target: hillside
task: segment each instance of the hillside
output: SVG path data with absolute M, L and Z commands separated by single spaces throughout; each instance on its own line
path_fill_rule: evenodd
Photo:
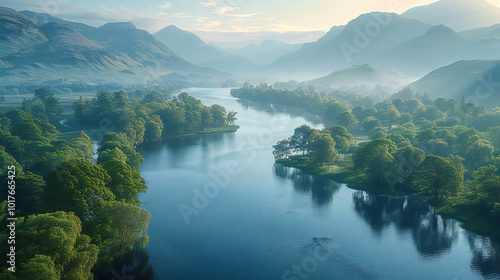
M 463 95 L 477 103 L 489 106 L 499 101 L 500 97 L 500 60 L 463 60 L 433 71 L 419 80 L 409 85 L 412 90 L 427 94 L 432 98 L 437 98 L 445 96 L 461 99 Z
M 0 82 L 9 83 L 40 82 L 61 79 L 99 83 L 117 82 L 122 83 L 143 83 L 175 73 L 177 79 L 188 81 L 216 83 L 226 80 L 230 75 L 208 68 L 201 68 L 186 61 L 180 57 L 146 31 L 138 29 L 131 23 L 110 23 L 97 28 L 64 21 L 57 18 L 42 15 L 43 19 L 54 20 L 39 26 L 30 18 L 11 9 L 5 8 L 0 8 L 0 20 L 2 24 L 0 28 L 0 47 Z M 74 25 L 85 32 L 82 34 L 75 30 Z M 24 14 L 31 14 L 25 10 Z
M 356 65 L 343 70 L 336 71 L 324 77 L 305 82 L 304 83 L 308 85 L 312 85 L 318 88 L 335 88 L 357 86 L 364 85 L 368 87 L 373 87 L 377 85 L 385 86 L 398 87 L 407 84 L 410 80 L 409 78 L 391 69 L 381 68 L 375 68 L 366 64 L 364 65 Z

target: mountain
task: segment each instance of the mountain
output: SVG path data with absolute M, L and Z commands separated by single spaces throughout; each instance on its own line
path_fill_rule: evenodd
M 491 4 L 485 0 L 440 0 L 440 1 L 424 6 L 420 6 L 410 9 L 401 15 L 406 17 L 416 19 L 434 25 L 444 24 L 457 31 L 489 26 L 500 23 L 500 8 Z
M 81 81 L 97 83 L 115 82 L 128 84 L 133 83 L 144 83 L 161 77 L 166 78 L 173 77 L 177 80 L 182 80 L 194 82 L 207 82 L 215 84 L 228 78 L 227 74 L 208 68 L 202 68 L 186 61 L 177 55 L 146 31 L 138 29 L 131 23 L 110 23 L 97 28 L 63 21 L 53 17 L 46 17 L 57 21 L 39 26 L 30 18 L 11 9 L 5 8 L 0 8 L 0 33 L 4 36 L 0 36 L 0 82 L 8 83 L 39 82 L 64 78 L 74 81 Z M 79 33 L 73 26 L 77 26 L 83 34 Z
M 245 58 L 232 54 L 227 53 L 207 44 L 194 34 L 190 32 L 180 29 L 172 25 L 161 30 L 154 34 L 156 38 L 181 57 L 194 64 L 205 67 L 210 67 L 224 72 L 241 74 L 255 67 L 257 65 Z
M 476 103 L 484 104 L 486 107 L 489 104 L 498 104 L 500 97 L 500 60 L 463 60 L 433 71 L 419 80 L 409 85 L 412 90 L 427 94 L 432 98 L 437 98 L 445 96 L 457 98 L 464 96 Z
M 50 22 L 53 22 L 66 24 L 70 26 L 76 31 L 82 34 L 83 34 L 87 31 L 96 29 L 96 27 L 91 26 L 81 23 L 73 22 L 64 20 L 46 13 L 41 13 L 26 10 L 18 12 L 34 21 L 36 25 L 40 27 Z
M 241 56 L 260 65 L 268 64 L 274 61 L 280 57 L 287 54 L 297 51 L 303 44 L 289 44 L 284 42 L 273 40 L 267 40 L 258 45 L 253 44 L 242 48 L 236 49 L 226 49 L 227 52 L 232 54 Z
M 308 85 L 312 85 L 318 88 L 337 88 L 364 85 L 368 87 L 373 87 L 379 85 L 384 86 L 399 87 L 408 83 L 411 79 L 394 70 L 385 68 L 375 68 L 366 64 L 364 65 L 356 65 L 343 70 L 336 71 L 324 77 L 305 82 L 304 83 Z
M 374 12 L 362 15 L 351 21 L 335 36 L 328 34 L 316 42 L 305 45 L 296 52 L 284 56 L 259 70 L 257 74 L 280 78 L 309 79 L 329 74 L 333 71 L 359 64 L 369 63 L 380 55 L 401 44 L 422 35 L 429 29 L 430 25 L 413 19 L 409 19 L 393 13 Z
M 455 32 L 447 26 L 439 25 L 431 28 L 423 35 L 400 45 L 388 51 L 372 62 L 375 66 L 386 66 L 391 67 L 413 77 L 421 77 L 433 70 L 460 60 L 485 59 L 500 59 L 500 54 L 498 51 L 500 44 L 500 38 L 496 38 L 475 40 L 467 38 Z
M 475 39 L 496 38 L 500 38 L 500 24 L 495 24 L 495 25 L 487 27 L 473 29 L 467 30 L 460 32 L 461 35 L 468 38 Z
M 0 57 L 18 52 L 48 41 L 46 37 L 38 31 L 38 27 L 33 21 L 12 9 L 3 7 L 0 7 Z

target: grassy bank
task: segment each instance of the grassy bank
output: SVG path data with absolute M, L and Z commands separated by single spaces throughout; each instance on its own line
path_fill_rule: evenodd
M 373 192 L 383 194 L 401 195 L 406 193 L 399 191 L 394 192 L 389 188 L 382 184 L 377 184 L 369 181 L 367 175 L 362 172 L 356 171 L 351 168 L 352 164 L 352 158 L 348 155 L 345 159 L 334 164 L 328 164 L 322 165 L 315 162 L 307 157 L 297 156 L 291 157 L 288 159 L 280 159 L 276 161 L 276 163 L 287 167 L 291 167 L 299 169 L 309 174 L 329 178 L 337 182 L 346 184 L 350 189 L 361 190 L 369 192 Z
M 403 186 L 397 186 L 395 191 L 382 184 L 378 184 L 370 182 L 366 174 L 352 169 L 352 161 L 349 156 L 344 160 L 335 164 L 327 165 L 321 165 L 312 161 L 309 157 L 295 156 L 288 159 L 280 159 L 275 162 L 283 166 L 297 168 L 309 174 L 315 175 L 332 179 L 340 183 L 345 183 L 350 189 L 360 190 L 379 194 L 402 195 L 408 195 L 413 193 Z M 448 200 L 437 203 L 428 203 L 434 207 L 435 213 L 450 218 L 457 220 L 462 223 L 463 228 L 479 234 L 497 239 L 500 239 L 500 225 L 494 219 L 487 217 L 482 213 L 478 213 L 474 212 L 470 209 L 462 209 L 457 206 L 457 198 L 449 198 Z
M 492 237 L 500 241 L 500 225 L 494 218 L 488 217 L 483 213 L 478 213 L 471 209 L 460 209 L 460 207 L 453 207 L 454 203 L 454 197 L 443 203 L 438 204 L 434 205 L 436 213 L 444 216 L 450 218 L 460 221 L 462 224 L 461 226 L 465 229 L 478 233 L 485 236 Z
M 230 125 L 228 126 L 218 127 L 205 129 L 198 131 L 186 132 L 170 135 L 163 137 L 165 139 L 169 139 L 173 138 L 191 136 L 205 134 L 213 134 L 222 133 L 235 132 L 241 127 L 237 125 Z

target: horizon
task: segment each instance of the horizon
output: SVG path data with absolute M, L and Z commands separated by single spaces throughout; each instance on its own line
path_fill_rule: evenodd
M 137 3 L 133 1 L 123 1 L 118 4 L 108 1 L 58 0 L 51 4 L 34 3 L 27 0 L 16 1 L 12 0 L 5 0 L 3 5 L 18 11 L 28 10 L 33 12 L 46 13 L 64 20 L 84 23 L 88 25 L 98 27 L 110 22 L 132 22 L 137 28 L 146 30 L 152 34 L 168 26 L 173 25 L 177 27 L 194 33 L 207 43 L 216 45 L 225 48 L 238 48 L 253 44 L 258 45 L 267 40 L 276 40 L 288 43 L 301 43 L 314 42 L 320 38 L 334 26 L 341 26 L 363 14 L 374 12 L 392 12 L 400 14 L 412 8 L 439 2 L 435 0 L 378 0 L 374 1 L 356 0 L 359 4 L 354 6 L 351 2 L 333 1 L 326 2 L 317 0 L 304 4 L 296 0 L 285 2 L 260 3 L 261 1 L 252 2 L 240 0 L 202 0 L 194 2 L 185 0 L 171 1 L 159 1 L 149 0 L 145 3 Z M 500 0 L 485 0 L 491 4 L 500 7 Z M 295 6 L 291 9 L 283 9 L 283 5 Z

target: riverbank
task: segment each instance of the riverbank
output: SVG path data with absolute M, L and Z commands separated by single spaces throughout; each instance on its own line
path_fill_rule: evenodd
M 345 184 L 351 189 L 377 193 L 377 194 L 396 195 L 403 195 L 408 194 L 400 190 L 394 191 L 382 184 L 375 184 L 369 181 L 367 175 L 361 172 L 352 170 L 352 160 L 349 154 L 345 159 L 332 165 L 321 165 L 311 160 L 309 157 L 297 156 L 286 159 L 282 159 L 276 160 L 276 163 L 286 167 L 290 167 L 299 169 L 306 173 L 331 179 L 339 183 Z
M 97 136 L 92 134 L 97 134 L 101 137 L 108 132 L 116 131 L 115 127 L 110 125 L 109 127 L 101 128 L 97 127 L 93 125 L 83 125 L 71 119 L 63 123 L 57 122 L 53 123 L 60 132 L 59 137 L 61 139 L 71 139 L 77 137 L 80 133 L 82 131 L 87 133 L 89 137 L 94 138 Z M 207 134 L 228 133 L 235 132 L 241 127 L 238 125 L 228 125 L 226 126 L 209 128 L 197 131 L 191 131 L 162 136 L 162 139 L 168 139 Z
M 344 160 L 332 165 L 321 165 L 316 163 L 307 157 L 300 156 L 296 156 L 286 159 L 279 159 L 274 163 L 287 167 L 296 168 L 306 173 L 331 179 L 339 183 L 345 184 L 350 189 L 358 190 L 385 195 L 410 195 L 415 194 L 400 184 L 394 191 L 382 184 L 377 184 L 369 181 L 367 175 L 361 172 L 352 170 L 352 161 L 349 155 Z M 458 198 L 453 197 L 438 203 L 433 203 L 427 201 L 434 209 L 435 213 L 445 217 L 454 219 L 462 223 L 461 227 L 485 236 L 500 240 L 500 226 L 494 219 L 487 217 L 483 214 L 471 212 L 470 209 L 461 209 L 457 206 Z
M 235 132 L 241 127 L 238 125 L 228 125 L 228 126 L 209 128 L 198 131 L 185 132 L 171 135 L 168 135 L 161 138 L 165 139 L 169 139 L 182 137 L 193 136 L 198 135 L 207 134 L 226 133 Z

